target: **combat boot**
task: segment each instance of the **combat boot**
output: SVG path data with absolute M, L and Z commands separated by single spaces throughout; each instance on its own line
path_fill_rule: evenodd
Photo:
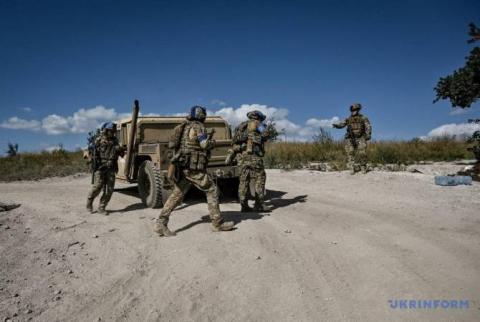
M 253 209 L 255 210 L 253 211 L 260 212 L 268 212 L 271 210 L 267 208 L 263 202 L 256 201 Z
M 362 174 L 366 174 L 368 171 L 368 167 L 366 166 L 361 166 L 361 172 Z
M 86 208 L 88 212 L 93 213 L 93 200 L 91 199 L 87 199 Z
M 241 212 L 251 212 L 254 210 L 249 206 L 247 201 L 243 201 L 245 202 L 241 202 Z
M 105 209 L 105 207 L 99 207 L 97 212 L 98 214 L 107 216 L 108 214 L 108 213 Z
M 212 230 L 216 232 L 223 231 L 230 231 L 234 229 L 234 223 L 230 221 L 226 222 L 224 222 L 217 224 L 213 224 L 212 229 Z
M 157 219 L 156 223 L 155 224 L 154 230 L 159 236 L 163 237 L 167 237 L 176 236 L 176 233 L 171 231 L 167 226 L 168 222 L 167 220 Z

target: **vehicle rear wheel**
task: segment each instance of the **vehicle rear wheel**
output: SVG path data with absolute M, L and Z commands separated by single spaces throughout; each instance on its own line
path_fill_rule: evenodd
M 163 182 L 161 172 L 154 166 L 152 161 L 148 160 L 142 163 L 138 171 L 138 190 L 140 197 L 142 201 L 147 207 L 152 208 L 160 208 L 163 204 L 163 197 L 162 199 L 163 191 Z
M 235 178 L 231 178 L 219 180 L 218 184 L 220 192 L 220 195 L 229 198 L 234 198 L 234 199 L 238 198 L 239 177 Z

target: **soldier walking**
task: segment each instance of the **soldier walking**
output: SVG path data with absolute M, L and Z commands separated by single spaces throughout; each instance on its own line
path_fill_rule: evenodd
M 89 212 L 93 212 L 93 202 L 103 189 L 103 193 L 100 199 L 98 211 L 99 214 L 107 215 L 106 207 L 111 198 L 114 189 L 116 172 L 118 171 L 117 160 L 119 156 L 123 156 L 124 152 L 123 148 L 119 146 L 119 143 L 115 135 L 116 131 L 116 123 L 107 123 L 102 126 L 101 134 L 95 139 L 93 146 L 89 146 L 91 161 L 94 166 L 93 170 L 93 183 L 91 191 L 88 195 L 86 208 Z
M 176 235 L 175 232 L 170 231 L 168 227 L 169 217 L 174 208 L 179 205 L 185 195 L 192 185 L 205 193 L 207 198 L 208 208 L 214 231 L 228 231 L 233 229 L 233 222 L 225 222 L 220 213 L 217 187 L 215 183 L 207 172 L 207 167 L 209 152 L 215 145 L 215 141 L 212 138 L 213 133 L 207 133 L 204 123 L 206 116 L 206 108 L 199 106 L 195 106 L 191 108 L 187 121 L 176 127 L 174 135 L 168 147 L 175 149 L 176 153 L 172 159 L 172 163 L 176 166 L 176 171 L 175 185 L 172 193 L 164 205 L 155 225 L 155 231 L 158 235 L 167 237 Z
M 266 174 L 263 159 L 265 153 L 264 144 L 271 136 L 270 130 L 263 122 L 267 116 L 256 110 L 247 113 L 248 122 L 246 125 L 246 143 L 239 145 L 241 154 L 239 160 L 240 171 L 239 188 L 239 199 L 241 206 L 241 212 L 245 212 L 258 211 L 262 212 L 268 210 L 264 203 L 265 193 Z M 254 186 L 254 193 L 255 202 L 253 210 L 248 204 L 248 198 L 247 196 L 251 182 Z
M 367 155 L 366 151 L 367 147 L 367 143 L 371 138 L 372 127 L 368 118 L 361 114 L 360 111 L 362 107 L 358 102 L 350 106 L 351 116 L 344 120 L 338 123 L 334 123 L 332 126 L 339 129 L 347 127 L 347 132 L 345 135 L 345 149 L 347 156 L 347 165 L 352 175 L 359 171 L 365 174 L 368 170 L 367 165 Z

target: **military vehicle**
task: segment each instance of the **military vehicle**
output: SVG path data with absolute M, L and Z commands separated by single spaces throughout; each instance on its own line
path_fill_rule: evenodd
M 173 183 L 167 178 L 167 171 L 170 163 L 169 161 L 173 154 L 173 150 L 168 148 L 168 142 L 172 135 L 174 127 L 185 121 L 185 117 L 163 116 L 138 116 L 139 107 L 136 100 L 131 117 L 117 122 L 117 135 L 120 145 L 127 146 L 127 151 L 124 157 L 119 157 L 117 179 L 130 183 L 137 183 L 140 197 L 142 201 L 147 207 L 156 208 L 161 207 L 173 189 Z M 217 182 L 222 194 L 234 195 L 238 189 L 239 170 L 236 166 L 226 165 L 224 161 L 232 144 L 232 134 L 228 123 L 220 117 L 214 116 L 206 119 L 205 124 L 206 128 L 215 130 L 213 138 L 216 142 L 216 146 L 211 152 L 207 170 Z

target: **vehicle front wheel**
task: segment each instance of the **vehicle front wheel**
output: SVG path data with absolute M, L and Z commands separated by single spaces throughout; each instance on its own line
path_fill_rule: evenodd
M 160 208 L 163 204 L 163 197 L 162 199 L 163 190 L 162 173 L 154 166 L 152 161 L 148 160 L 142 163 L 138 171 L 138 190 L 140 197 L 142 201 L 147 207 L 152 208 Z

